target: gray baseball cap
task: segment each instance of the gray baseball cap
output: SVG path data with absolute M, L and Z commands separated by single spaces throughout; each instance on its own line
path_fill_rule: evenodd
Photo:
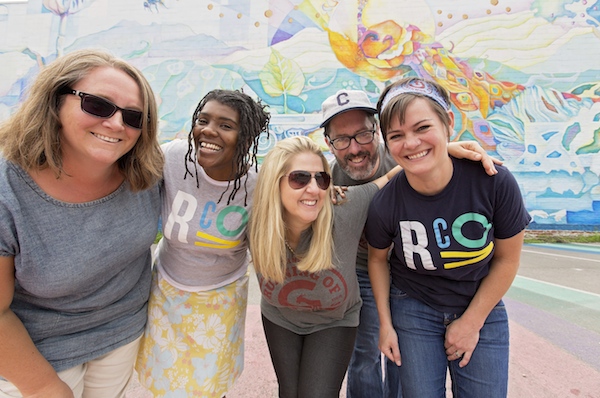
M 359 90 L 339 90 L 337 93 L 327 98 L 322 104 L 323 121 L 319 127 L 324 127 L 331 119 L 340 114 L 352 110 L 361 110 L 373 114 L 377 113 L 377 109 L 372 105 L 366 93 Z

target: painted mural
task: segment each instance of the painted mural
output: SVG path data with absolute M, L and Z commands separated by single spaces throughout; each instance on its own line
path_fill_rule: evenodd
M 26 93 L 26 86 L 41 68 L 63 53 L 86 47 L 105 48 L 140 68 L 152 84 L 160 104 L 161 141 L 188 135 L 193 110 L 201 97 L 212 88 L 240 89 L 267 104 L 273 116 L 270 136 L 263 139 L 260 150 L 263 155 L 283 136 L 306 134 L 324 146 L 319 114 L 321 101 L 341 88 L 363 89 L 375 103 L 384 85 L 405 76 L 414 75 L 436 80 L 450 91 L 458 125 L 453 140 L 474 139 L 505 163 L 517 178 L 529 212 L 535 218 L 531 228 L 600 230 L 600 0 L 327 0 L 40 0 L 20 1 L 0 2 L 0 120 L 7 118 Z

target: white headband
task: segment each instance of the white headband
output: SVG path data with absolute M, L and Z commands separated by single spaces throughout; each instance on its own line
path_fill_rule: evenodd
M 381 112 L 385 109 L 389 102 L 398 95 L 407 93 L 410 94 L 418 94 L 423 95 L 433 100 L 443 107 L 445 110 L 449 110 L 450 106 L 433 85 L 425 80 L 415 79 L 401 85 L 394 87 L 388 91 L 382 103 Z

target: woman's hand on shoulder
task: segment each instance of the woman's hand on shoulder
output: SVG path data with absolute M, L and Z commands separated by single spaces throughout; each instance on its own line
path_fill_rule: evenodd
M 489 155 L 477 141 L 459 141 L 455 142 L 448 143 L 448 153 L 458 159 L 468 159 L 474 161 L 480 161 L 488 175 L 493 176 L 498 172 L 494 165 L 503 165 L 502 161 Z

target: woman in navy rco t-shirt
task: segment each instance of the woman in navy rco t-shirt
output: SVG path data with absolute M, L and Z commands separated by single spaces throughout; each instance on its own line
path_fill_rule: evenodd
M 404 170 L 376 195 L 370 206 L 366 234 L 369 245 L 369 271 L 380 318 L 380 348 L 385 355 L 400 366 L 401 385 L 405 396 L 432 397 L 444 396 L 446 373 L 449 367 L 454 394 L 466 397 L 506 397 L 508 374 L 508 319 L 501 299 L 510 286 L 518 269 L 524 231 L 530 220 L 515 179 L 506 168 L 498 166 L 496 175 L 489 177 L 479 163 L 449 157 L 446 149 L 454 121 L 447 92 L 438 84 L 415 78 L 408 78 L 395 83 L 384 90 L 378 103 L 382 131 L 388 150 Z

